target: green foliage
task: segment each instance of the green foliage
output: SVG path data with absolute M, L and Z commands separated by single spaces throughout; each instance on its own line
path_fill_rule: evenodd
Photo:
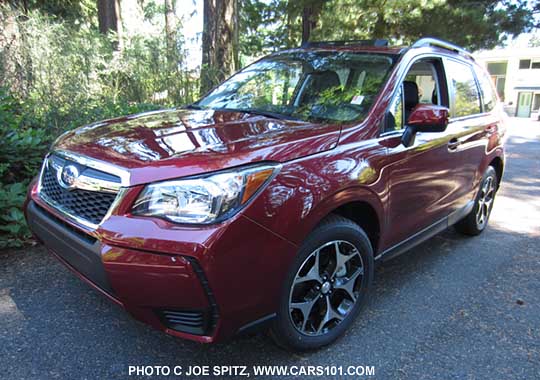
M 241 22 L 240 45 L 244 56 L 257 56 L 262 51 L 269 52 L 285 47 L 299 46 L 301 38 L 302 10 L 304 6 L 318 7 L 322 5 L 322 9 L 317 18 L 316 27 L 312 32 L 310 40 L 342 40 L 384 38 L 398 44 L 408 44 L 424 36 L 432 36 L 449 40 L 471 50 L 494 47 L 503 43 L 510 37 L 531 29 L 534 25 L 533 11 L 527 0 L 511 1 L 489 0 L 474 1 L 458 0 L 397 0 L 393 1 L 381 0 L 304 0 L 292 1 L 282 0 L 256 1 L 244 0 L 241 3 Z
M 169 90 L 180 88 L 181 77 L 172 77 L 167 70 L 162 70 L 166 63 L 166 50 L 164 38 L 136 36 L 125 42 L 122 52 L 114 52 L 109 41 L 114 36 L 106 37 L 89 26 L 73 28 L 69 25 L 52 19 L 38 12 L 32 12 L 26 21 L 20 23 L 21 40 L 24 41 L 19 60 L 28 64 L 21 68 L 25 74 L 13 78 L 27 78 L 24 82 L 18 84 L 27 94 L 25 101 L 32 104 L 34 117 L 53 134 L 103 118 L 143 109 L 154 108 L 158 105 L 168 105 L 192 101 L 179 91 L 174 92 Z
M 24 112 L 22 105 L 0 88 L 0 141 L 2 141 L 2 148 L 0 152 L 0 248 L 12 246 L 20 246 L 29 236 L 29 232 L 24 221 L 22 207 L 25 197 L 27 185 L 39 166 L 46 148 L 48 147 L 48 139 L 44 130 L 24 126 L 22 113 Z
M 97 13 L 96 0 L 28 0 L 24 1 L 16 0 L 7 0 L 13 6 L 22 6 L 26 12 L 30 10 L 39 10 L 42 12 L 57 18 L 70 22 L 80 22 L 96 16 Z
M 29 232 L 24 222 L 22 207 L 30 180 L 38 173 L 41 162 L 54 138 L 66 130 L 87 124 L 98 120 L 176 105 L 193 101 L 199 83 L 189 73 L 167 65 L 167 48 L 164 36 L 135 36 L 125 39 L 122 52 L 113 51 L 111 41 L 115 36 L 104 36 L 89 24 L 77 24 L 31 9 L 24 17 L 20 17 L 20 11 L 0 6 L 0 138 L 2 142 L 0 153 L 0 248 L 20 245 L 29 238 Z M 13 21 L 9 30 L 2 27 L 2 20 Z M 4 29 L 11 39 L 2 39 Z M 2 45 L 2 41 L 9 41 L 10 45 Z

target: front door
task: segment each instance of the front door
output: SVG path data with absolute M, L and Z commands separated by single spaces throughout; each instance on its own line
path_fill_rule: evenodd
M 438 133 L 417 133 L 414 143 L 407 148 L 401 142 L 401 135 L 409 115 L 417 104 L 424 103 L 448 106 L 449 102 L 447 87 L 444 78 L 441 59 L 433 59 L 423 59 L 414 63 L 407 74 L 391 105 L 389 115 L 390 124 L 380 143 L 387 147 L 388 171 L 388 179 L 389 204 L 386 214 L 386 229 L 389 233 L 384 242 L 382 249 L 387 249 L 401 242 L 407 238 L 447 216 L 453 210 L 460 195 L 462 177 L 459 172 L 459 152 L 452 146 L 460 127 L 456 124 L 450 125 L 447 131 Z
M 532 100 L 532 92 L 519 92 L 518 95 L 518 102 L 516 114 L 517 117 L 522 117 L 526 118 L 530 117 Z

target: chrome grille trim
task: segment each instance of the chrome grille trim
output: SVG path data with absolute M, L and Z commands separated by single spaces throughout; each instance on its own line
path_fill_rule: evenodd
M 91 158 L 83 155 L 77 154 L 63 150 L 54 150 L 51 154 L 62 156 L 67 159 L 88 167 L 107 173 L 118 176 L 120 179 L 120 186 L 125 187 L 129 186 L 130 182 L 130 173 L 124 169 L 112 164 L 107 163 L 102 161 Z
M 46 156 L 40 172 L 38 184 L 38 195 L 44 202 L 64 216 L 68 220 L 88 229 L 93 230 L 97 229 L 102 222 L 110 217 L 111 214 L 125 194 L 126 190 L 125 186 L 129 185 L 129 172 L 115 166 L 84 156 L 64 151 L 53 151 Z M 66 160 L 83 166 L 87 168 L 94 169 L 106 175 L 111 173 L 111 177 L 118 177 L 113 181 L 109 181 L 89 176 L 79 176 L 83 179 L 74 183 L 74 190 L 79 190 L 87 192 L 116 195 L 105 214 L 98 223 L 75 214 L 70 210 L 44 193 L 43 188 L 43 182 L 46 170 L 50 170 L 50 175 L 54 176 L 60 187 L 60 177 L 62 170 L 58 161 L 55 157 Z

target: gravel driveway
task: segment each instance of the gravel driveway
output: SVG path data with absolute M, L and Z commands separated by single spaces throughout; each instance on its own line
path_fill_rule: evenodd
M 333 346 L 311 354 L 293 355 L 277 349 L 266 335 L 239 338 L 226 344 L 202 345 L 173 338 L 136 321 L 82 282 L 38 246 L 24 250 L 0 252 L 0 379 L 135 379 L 127 374 L 130 365 L 162 365 L 187 367 L 197 365 L 297 365 L 375 366 L 375 379 L 540 379 L 540 122 L 512 119 L 508 148 L 508 162 L 503 186 L 497 197 L 489 228 L 480 237 L 466 238 L 449 229 L 377 270 L 373 296 L 352 329 Z

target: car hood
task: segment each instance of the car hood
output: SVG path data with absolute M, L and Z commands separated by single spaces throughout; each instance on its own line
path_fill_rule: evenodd
M 73 130 L 61 136 L 54 145 L 54 149 L 80 154 L 126 169 L 130 174 L 129 184 L 133 185 L 203 173 L 255 162 L 266 161 L 283 162 L 331 149 L 337 145 L 340 129 L 339 125 L 315 124 L 300 121 L 280 120 L 244 113 L 226 111 L 171 109 L 128 116 L 99 122 Z

